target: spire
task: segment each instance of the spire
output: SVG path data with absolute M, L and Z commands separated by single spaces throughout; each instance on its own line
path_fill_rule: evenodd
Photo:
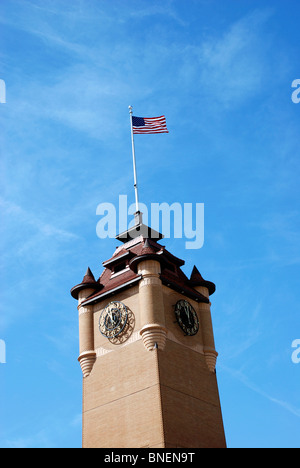
M 204 280 L 202 276 L 196 266 L 194 266 L 192 272 L 190 279 L 195 285 L 199 282 L 203 282 Z
M 88 267 L 86 272 L 81 283 L 73 287 L 70 292 L 73 298 L 78 299 L 78 296 L 79 292 L 85 289 L 95 289 L 93 290 L 98 291 L 103 287 L 98 281 L 97 283 L 92 272 L 89 267 Z
M 193 287 L 202 286 L 206 287 L 208 289 L 209 293 L 209 295 L 211 295 L 215 292 L 216 288 L 215 284 L 209 281 L 206 281 L 202 276 L 196 266 L 194 266 L 190 279 L 190 281 Z
M 156 254 L 156 253 L 155 249 L 151 246 L 149 241 L 148 238 L 146 238 L 143 248 L 141 252 L 141 255 L 151 255 Z
M 93 274 L 89 267 L 88 267 L 84 277 L 82 283 L 91 283 L 96 282 Z

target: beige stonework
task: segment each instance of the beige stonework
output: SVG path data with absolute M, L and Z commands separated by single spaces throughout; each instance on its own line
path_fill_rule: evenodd
M 137 341 L 116 352 L 109 353 L 97 359 L 96 363 L 90 376 L 84 380 L 83 415 L 83 447 L 125 448 L 129 447 L 133 448 L 146 446 L 153 447 L 163 447 L 163 439 L 160 392 L 157 357 L 157 352 L 147 352 L 141 341 Z
M 96 354 L 94 350 L 94 332 L 93 307 L 89 306 L 85 307 L 81 305 L 83 301 L 92 290 L 85 290 L 85 295 L 83 291 L 79 293 L 79 303 L 78 307 L 79 315 L 79 349 L 80 353 L 78 358 L 82 371 L 84 379 L 89 375 L 93 367 L 94 363 L 96 359 Z
M 159 277 L 161 270 L 159 261 L 149 260 L 140 262 L 138 266 L 138 272 L 142 277 L 142 278 L 139 284 L 139 298 L 141 323 L 142 327 L 140 331 L 144 345 L 147 350 L 152 351 L 157 345 L 160 349 L 164 349 L 166 340 L 167 330 L 165 326 L 165 319 L 163 298 L 162 285 L 161 281 Z
M 224 431 L 215 369 L 217 354 L 215 347 L 211 316 L 210 303 L 199 302 L 163 284 L 160 278 L 161 264 L 152 258 L 142 260 L 137 266 L 137 272 L 140 277 L 139 283 L 115 293 L 112 297 L 101 298 L 94 303 L 84 307 L 84 299 L 89 295 L 82 291 L 78 297 L 80 350 L 79 360 L 83 373 L 83 448 L 177 448 L 226 447 Z M 99 332 L 99 319 L 102 311 L 110 301 L 120 301 L 126 305 L 129 313 L 128 323 L 123 335 L 114 339 L 108 339 Z M 199 317 L 199 332 L 193 336 L 185 336 L 175 319 L 174 305 L 181 299 L 189 300 Z M 200 286 L 196 288 L 205 298 L 209 298 L 208 288 Z
M 96 359 L 96 352 L 92 350 L 88 351 L 82 352 L 78 358 L 84 378 L 88 377 L 89 376 L 91 372 Z
M 164 350 L 166 344 L 167 330 L 165 327 L 160 324 L 153 324 L 153 323 L 144 326 L 140 331 L 143 341 L 145 348 L 149 351 L 153 351 L 156 347 L 159 349 Z

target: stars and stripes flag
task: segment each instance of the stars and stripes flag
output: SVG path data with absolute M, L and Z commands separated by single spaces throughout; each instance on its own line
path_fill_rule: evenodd
M 153 117 L 148 118 L 132 116 L 132 124 L 133 134 L 148 134 L 165 133 L 169 133 L 166 125 L 166 121 L 165 116 Z

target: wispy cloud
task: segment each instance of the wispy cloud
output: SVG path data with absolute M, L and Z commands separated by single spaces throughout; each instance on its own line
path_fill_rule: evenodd
M 15 203 L 4 199 L 0 196 L 0 206 L 3 215 L 8 221 L 8 217 L 10 222 L 14 223 L 14 227 L 17 227 L 17 225 L 23 229 L 25 225 L 32 227 L 36 233 L 36 235 L 40 235 L 43 237 L 54 237 L 56 240 L 61 241 L 70 240 L 78 238 L 77 235 L 69 231 L 52 225 L 44 222 L 40 219 L 33 213 L 28 210 L 23 208 Z M 22 252 L 27 248 L 23 244 L 21 248 Z M 7 227 L 9 228 L 9 222 Z
M 281 266 L 281 267 L 295 265 L 300 263 L 299 247 L 300 237 L 299 210 L 281 210 L 275 209 L 277 210 L 266 214 L 263 219 L 251 222 L 249 225 L 254 226 L 259 230 L 262 240 L 266 245 L 266 254 L 260 263 Z
M 220 365 L 221 369 L 229 373 L 233 377 L 241 382 L 248 388 L 275 404 L 283 408 L 294 415 L 300 418 L 300 408 L 298 408 L 288 402 L 276 398 L 270 394 L 264 391 L 257 385 L 250 380 L 245 374 L 238 370 L 230 368 L 221 364 Z
M 93 9 L 89 10 L 89 24 L 92 35 L 102 30 L 103 36 L 101 44 L 95 47 L 81 37 L 72 9 L 61 9 L 53 2 L 46 9 L 46 14 L 55 15 L 55 22 L 48 22 L 46 16 L 32 14 L 32 10 L 20 5 L 21 13 L 8 23 L 12 27 L 21 29 L 43 41 L 47 48 L 55 47 L 68 54 L 70 59 L 57 70 L 55 76 L 44 77 L 42 82 L 27 83 L 26 98 L 14 103 L 15 111 L 22 116 L 22 111 L 35 118 L 49 118 L 96 138 L 103 139 L 102 128 L 105 135 L 122 133 L 118 116 L 133 97 L 135 102 L 151 98 L 157 92 L 154 83 L 167 94 L 169 103 L 174 101 L 178 89 L 204 97 L 225 107 L 235 105 L 260 92 L 262 82 L 266 77 L 268 42 L 264 33 L 264 27 L 271 15 L 271 11 L 256 11 L 237 21 L 223 32 L 203 39 L 196 44 L 182 43 L 180 39 L 162 37 L 148 33 L 132 47 L 131 37 L 114 47 L 106 39 L 108 27 L 121 21 L 126 25 L 135 14 L 140 17 L 157 14 L 166 15 L 179 21 L 179 17 L 171 1 L 163 5 L 158 4 L 136 9 L 121 8 L 121 12 L 109 17 L 98 8 L 95 22 L 90 16 Z M 161 69 L 165 70 L 163 80 L 161 77 Z M 86 10 L 81 20 L 85 21 Z M 2 22 L 9 21 L 2 17 Z M 18 95 L 17 89 L 12 94 Z
M 0 198 L 1 222 L 5 229 L 2 235 L 1 246 L 2 269 L 3 280 L 7 286 L 1 290 L 2 301 L 9 297 L 12 306 L 10 314 L 1 314 L 0 323 L 2 327 L 6 327 L 18 317 L 32 313 L 33 307 L 19 309 L 13 306 L 21 297 L 30 297 L 34 283 L 39 285 L 35 292 L 35 297 L 42 296 L 57 273 L 53 267 L 59 259 L 63 257 L 71 244 L 79 239 L 78 235 L 60 225 L 56 226 L 41 219 L 27 208 L 25 209 L 13 202 Z M 23 273 L 30 270 L 30 274 Z M 8 269 L 11 275 L 7 275 Z
M 59 439 L 62 447 L 66 438 L 67 438 L 68 433 L 72 433 L 74 438 L 74 446 L 76 443 L 76 435 L 80 441 L 80 435 L 82 418 L 82 414 L 66 415 L 64 417 L 61 415 L 46 414 L 38 420 L 34 417 L 34 424 L 29 428 L 19 424 L 10 430 L 9 434 L 2 438 L 2 447 L 7 448 L 57 448 Z M 59 438 L 57 438 L 57 434 L 59 434 Z
M 226 107 L 235 105 L 256 94 L 261 91 L 263 82 L 266 78 L 268 61 L 266 59 L 267 52 L 269 49 L 269 43 L 264 32 L 264 28 L 272 13 L 270 10 L 261 11 L 257 10 L 231 25 L 227 31 L 225 31 L 222 37 L 212 37 L 206 40 L 199 48 L 199 61 L 201 64 L 201 83 L 214 99 Z
M 135 9 L 128 13 L 130 17 L 137 18 L 141 18 L 158 15 L 161 17 L 165 16 L 172 19 L 180 25 L 183 26 L 187 26 L 187 23 L 178 15 L 176 11 L 173 7 L 173 0 L 167 0 L 163 3 L 159 4 L 149 4 L 145 7 L 140 9 Z

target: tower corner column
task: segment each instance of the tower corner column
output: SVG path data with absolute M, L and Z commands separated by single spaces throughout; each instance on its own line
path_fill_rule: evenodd
M 139 284 L 139 294 L 141 321 L 141 328 L 140 333 L 142 337 L 145 348 L 149 351 L 156 349 L 162 350 L 165 348 L 167 332 L 165 325 L 164 306 L 163 299 L 162 284 L 160 277 L 161 268 L 159 262 L 151 259 L 139 262 L 138 271 L 142 278 Z
M 82 306 L 81 303 L 91 292 L 84 290 L 84 297 L 80 297 L 82 293 L 79 293 L 79 303 L 78 307 L 79 315 L 79 355 L 78 360 L 80 364 L 83 375 L 84 378 L 89 376 L 91 372 L 96 359 L 96 353 L 94 349 L 94 331 L 93 310 L 93 306 Z
M 211 314 L 211 302 L 207 303 L 199 303 L 199 309 L 201 325 L 203 342 L 203 349 L 207 366 L 210 371 L 213 372 L 215 371 L 218 354 L 215 348 L 214 334 L 213 329 Z M 208 288 L 202 286 L 198 286 L 194 288 L 203 295 L 209 299 L 209 293 Z

